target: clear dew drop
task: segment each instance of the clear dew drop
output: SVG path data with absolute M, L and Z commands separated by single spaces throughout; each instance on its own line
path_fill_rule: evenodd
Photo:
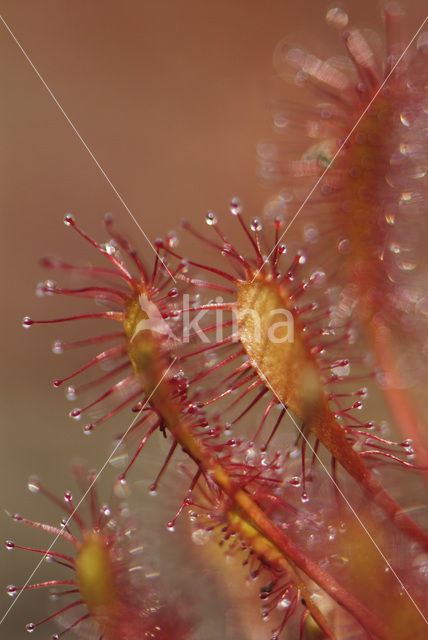
M 106 517 L 109 518 L 111 515 L 111 510 L 109 506 L 107 505 L 103 505 L 100 510 L 101 514 Z
M 70 491 L 66 491 L 64 495 L 64 501 L 68 503 L 70 503 L 72 501 L 73 497 L 71 492 Z
M 18 588 L 14 585 L 8 585 L 6 589 L 7 595 L 11 597 L 14 597 L 18 592 Z
M 191 536 L 192 540 L 192 542 L 199 546 L 202 546 L 206 544 L 209 540 L 210 536 L 208 532 L 204 529 L 200 528 L 192 532 Z
M 290 606 L 291 602 L 286 596 L 285 596 L 281 598 L 281 599 L 278 603 L 277 608 L 282 609 L 286 609 Z
M 255 232 L 258 232 L 262 230 L 263 226 L 259 218 L 256 217 L 251 220 L 251 230 Z
M 114 484 L 114 492 L 117 497 L 121 498 L 125 498 L 129 496 L 131 491 L 128 483 L 125 477 L 123 476 L 119 476 L 119 477 Z
M 81 418 L 82 410 L 79 408 L 73 408 L 69 413 L 69 417 L 75 420 L 80 420 Z
M 413 459 L 417 456 L 415 454 L 415 450 L 413 447 L 409 447 L 405 449 L 405 454 L 408 459 Z
M 403 125 L 404 126 L 408 128 L 411 126 L 411 122 L 408 114 L 405 113 L 407 112 L 402 112 L 400 115 L 400 120 Z
M 338 554 L 332 554 L 330 557 L 330 562 L 334 567 L 338 567 L 338 568 L 346 566 L 349 562 L 349 558 L 345 556 L 342 556 Z
M 117 248 L 116 244 L 113 240 L 109 240 L 101 246 L 104 250 L 109 256 L 114 256 L 117 250 Z
M 236 197 L 232 199 L 230 203 L 230 213 L 235 216 L 236 216 L 240 214 L 242 210 L 242 206 L 241 202 L 238 197 L 237 199 Z
M 331 541 L 335 540 L 336 536 L 336 532 L 337 534 L 335 527 L 329 525 L 327 529 L 328 531 L 328 537 L 329 541 Z
M 340 362 L 336 363 L 331 367 L 331 371 L 333 375 L 337 376 L 339 378 L 343 378 L 349 375 L 350 371 L 350 362 L 345 360 Z
M 62 342 L 57 340 L 57 341 L 54 342 L 52 346 L 52 351 L 53 353 L 58 355 L 63 353 L 64 349 L 63 348 L 63 344 Z
M 283 243 L 282 243 L 278 245 L 278 253 L 282 255 L 285 255 L 287 252 L 287 246 Z
M 407 157 L 413 155 L 411 154 L 415 151 L 414 146 L 406 143 L 400 143 L 399 148 L 399 150 L 400 154 Z
M 66 398 L 71 401 L 76 399 L 76 391 L 75 387 L 71 386 L 69 386 L 66 391 Z
M 303 232 L 303 237 L 305 242 L 310 243 L 315 243 L 318 241 L 319 237 L 319 233 L 318 229 L 315 225 L 310 224 L 306 225 Z
M 279 230 L 283 227 L 284 223 L 284 216 L 282 215 L 276 215 L 274 219 L 275 228 L 276 228 Z
M 169 521 L 166 525 L 167 530 L 171 532 L 174 532 L 175 530 L 175 525 L 174 521 Z
M 45 293 L 44 286 L 44 282 L 39 282 L 36 286 L 35 292 L 36 296 L 40 298 L 44 297 Z
M 173 289 L 170 289 L 167 295 L 171 298 L 174 298 L 178 296 L 178 290 L 175 288 L 171 288 Z
M 343 9 L 335 7 L 328 10 L 325 17 L 327 24 L 336 28 L 340 29 L 344 28 L 348 25 L 349 19 L 348 15 Z
M 345 238 L 340 240 L 337 245 L 337 248 L 340 254 L 346 254 L 348 253 L 350 248 L 350 244 L 349 240 Z
M 35 476 L 31 476 L 28 481 L 27 485 L 28 489 L 31 493 L 38 493 L 40 490 L 40 483 L 39 479 Z
M 22 324 L 23 328 L 28 329 L 34 322 L 29 316 L 25 316 L 22 321 Z
M 426 577 L 428 576 L 428 554 L 422 553 L 415 558 L 412 564 L 417 570 L 420 574 Z
M 401 193 L 399 203 L 400 205 L 403 204 L 410 202 L 411 202 L 413 196 L 412 192 L 406 191 Z
M 75 221 L 74 217 L 72 214 L 68 213 L 64 216 L 63 220 L 64 224 L 69 227 L 72 226 Z
M 290 124 L 290 120 L 285 113 L 281 112 L 277 112 L 276 114 L 275 112 L 273 119 L 273 123 L 274 127 L 282 132 L 286 130 L 286 129 Z
M 56 283 L 51 280 L 47 280 L 42 283 L 41 284 L 43 291 L 44 295 L 54 295 L 55 293 L 56 287 Z
M 35 623 L 31 622 L 27 624 L 26 627 L 27 632 L 31 632 L 30 633 L 34 631 L 36 626 Z
M 250 463 L 257 458 L 257 452 L 252 444 L 246 449 L 245 454 L 245 459 L 246 463 Z
M 413 261 L 407 259 L 407 260 L 402 257 L 401 257 L 396 260 L 396 261 L 398 268 L 402 271 L 407 272 L 412 271 L 417 268 L 417 263 Z
M 15 548 L 15 544 L 14 542 L 10 540 L 6 540 L 5 545 L 6 549 L 9 550 L 13 550 Z
M 83 433 L 86 435 L 90 435 L 92 432 L 94 428 L 94 425 L 92 424 L 88 424 L 83 427 Z
M 218 221 L 217 216 L 211 211 L 207 213 L 205 217 L 205 221 L 207 225 L 212 226 L 216 225 Z
M 310 275 L 310 280 L 312 284 L 314 284 L 318 286 L 321 285 L 325 282 L 326 278 L 326 274 L 323 270 L 319 269 L 315 271 Z
M 129 461 L 129 456 L 127 452 L 123 448 L 123 435 L 115 439 L 117 449 L 115 454 L 111 458 L 109 462 L 114 467 L 121 469 L 123 469 Z
M 354 329 L 356 328 L 351 328 L 346 332 L 345 337 L 345 338 L 348 344 L 353 344 L 356 342 L 358 335 L 356 330 Z
M 301 502 L 303 503 L 307 503 L 309 501 L 309 497 L 306 491 L 303 491 L 301 495 Z
M 59 640 L 60 637 L 59 634 L 54 634 L 51 636 L 51 640 Z
M 179 239 L 178 234 L 174 231 L 170 231 L 167 236 L 167 246 L 172 249 L 177 247 L 179 244 Z
M 343 534 L 347 532 L 347 527 L 346 522 L 342 521 L 339 525 L 339 533 Z

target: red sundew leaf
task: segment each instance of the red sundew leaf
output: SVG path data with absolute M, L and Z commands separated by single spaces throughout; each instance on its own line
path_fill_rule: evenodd
M 384 3 L 385 32 L 383 38 L 375 37 L 349 25 L 349 16 L 341 9 L 330 9 L 326 15 L 327 22 L 337 30 L 346 47 L 347 58 L 320 59 L 304 48 L 284 42 L 278 46 L 275 57 L 280 73 L 287 78 L 287 68 L 296 71 L 295 80 L 306 89 L 295 105 L 279 105 L 274 121 L 283 140 L 260 146 L 261 170 L 266 179 L 281 183 L 281 191 L 272 198 L 266 209 L 269 215 L 286 215 L 295 233 L 302 233 L 328 265 L 328 282 L 342 288 L 351 313 L 361 324 L 380 369 L 385 372 L 383 390 L 398 428 L 405 438 L 414 440 L 420 466 L 428 466 L 428 445 L 424 432 L 424 416 L 418 411 L 407 388 L 411 386 L 397 364 L 404 345 L 419 369 L 425 385 L 428 370 L 424 349 L 426 332 L 427 266 L 425 245 L 428 184 L 427 163 L 427 33 L 406 34 L 405 11 L 396 3 Z
M 75 465 L 73 472 L 82 492 L 82 501 L 89 513 L 88 520 L 81 518 L 73 504 L 70 492 L 65 493 L 65 504 L 60 501 L 33 477 L 28 485 L 32 493 L 40 493 L 60 507 L 68 514 L 61 528 L 44 525 L 18 516 L 14 518 L 28 526 L 46 529 L 72 545 L 74 555 L 53 552 L 50 547 L 46 550 L 17 545 L 8 539 L 6 546 L 8 550 L 19 549 L 42 554 L 68 570 L 69 579 L 58 578 L 28 585 L 21 588 L 10 585 L 8 589 L 9 596 L 15 596 L 22 591 L 47 588 L 55 590 L 55 599 L 72 597 L 72 601 L 38 622 L 26 624 L 28 632 L 54 618 L 66 621 L 66 629 L 53 637 L 58 638 L 74 629 L 93 638 L 103 637 L 107 640 L 139 640 L 144 634 L 164 640 L 170 639 L 183 640 L 189 637 L 190 627 L 173 605 L 162 601 L 159 580 L 148 579 L 144 572 L 144 558 L 136 558 L 135 549 L 139 546 L 143 549 L 141 532 L 137 531 L 138 523 L 126 505 L 122 503 L 114 507 L 100 506 L 97 491 L 94 486 L 97 476 L 80 465 Z M 79 531 L 72 535 L 70 528 L 73 520 Z

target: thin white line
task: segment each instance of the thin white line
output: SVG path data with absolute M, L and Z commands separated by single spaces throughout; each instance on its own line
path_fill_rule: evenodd
M 412 38 L 407 46 L 393 66 L 380 86 L 354 125 L 349 133 L 336 152 L 333 157 L 304 200 L 280 237 L 269 254 L 264 260 L 261 266 L 256 272 L 252 281 L 253 282 L 270 258 L 273 253 L 304 207 L 337 158 L 357 127 L 383 88 L 396 68 L 403 58 L 412 44 L 423 28 L 428 19 L 428 15 L 422 23 Z
M 426 624 L 428 625 L 428 621 L 400 578 L 393 568 L 381 549 L 372 536 L 354 508 L 346 497 L 342 490 L 329 471 L 316 451 L 295 420 L 288 408 L 281 402 L 279 402 L 289 417 L 311 451 L 343 499 L 346 503 L 351 512 L 362 528 L 397 581 Z M 267 379 L 267 381 L 270 387 L 275 396 L 279 399 L 279 397 Z
M 40 73 L 4 19 L 0 14 L 0 19 L 28 62 L 39 79 L 78 138 L 105 179 L 125 209 L 156 255 L 160 258 L 157 251 L 132 212 L 114 185 L 109 177 L 96 158 L 94 154 L 80 134 L 76 127 L 73 123 Z M 174 282 L 176 282 L 175 278 L 165 266 L 166 269 Z
M 98 480 L 104 470 L 132 427 L 140 416 L 142 412 L 149 402 L 151 398 L 174 364 L 177 358 L 174 358 L 149 396 L 118 442 L 93 480 L 86 491 L 82 496 L 78 503 L 63 526 L 66 528 L 94 485 Z M 18 599 L 22 594 L 24 589 L 29 583 L 43 562 L 49 554 L 55 544 L 62 535 L 57 534 L 53 541 L 37 564 L 34 569 L 17 595 L 0 620 L 1 625 L 11 610 L 15 605 Z

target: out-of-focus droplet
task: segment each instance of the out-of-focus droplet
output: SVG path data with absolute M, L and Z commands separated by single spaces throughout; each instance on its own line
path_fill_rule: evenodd
M 67 400 L 75 400 L 76 396 L 76 391 L 75 387 L 71 386 L 69 386 L 66 391 L 66 396 Z
M 40 483 L 39 479 L 35 476 L 31 476 L 28 481 L 28 490 L 32 493 L 38 493 L 40 490 Z
M 424 32 L 418 36 L 416 47 L 417 46 L 418 50 L 422 52 L 423 54 L 428 55 L 428 32 Z
M 52 346 L 52 352 L 55 354 L 62 354 L 63 352 L 63 344 L 62 342 L 57 340 L 57 341 L 54 342 Z
M 167 244 L 169 248 L 174 248 L 178 246 L 179 244 L 179 239 L 178 234 L 174 231 L 170 231 L 167 236 Z
M 330 8 L 327 12 L 325 17 L 327 24 L 339 29 L 345 28 L 348 24 L 349 20 L 348 14 L 344 10 L 340 8 Z
M 210 537 L 208 532 L 204 529 L 198 529 L 194 531 L 193 531 L 191 535 L 192 541 L 199 546 L 203 546 L 204 545 L 208 542 Z

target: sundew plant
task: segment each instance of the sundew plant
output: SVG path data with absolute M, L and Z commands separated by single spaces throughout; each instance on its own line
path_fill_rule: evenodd
M 394 2 L 382 3 L 380 30 L 369 30 L 342 7 L 326 6 L 324 31 L 333 51 L 311 38 L 284 35 L 273 54 L 278 90 L 267 102 L 272 119 L 271 134 L 257 143 L 258 175 L 267 196 L 260 210 L 233 193 L 220 211 L 208 208 L 199 217 L 174 211 L 174 232 L 157 219 L 158 236 L 148 238 L 141 215 L 133 233 L 122 231 L 119 215 L 105 214 L 103 229 L 93 236 L 78 211 L 64 215 L 72 258 L 46 254 L 40 261 L 47 277 L 35 287 L 44 304 L 21 320 L 28 339 L 51 335 L 59 373 L 52 384 L 68 401 L 69 428 L 81 428 L 81 461 L 70 460 L 70 471 L 58 469 L 56 486 L 46 485 L 35 458 L 27 486 L 38 502 L 38 516 L 12 512 L 5 552 L 27 558 L 28 575 L 5 588 L 12 603 L 5 615 L 22 615 L 22 602 L 44 591 L 36 616 L 24 622 L 29 633 L 103 640 L 240 638 L 280 640 L 422 640 L 428 636 L 428 521 L 427 510 L 428 450 L 424 388 L 427 381 L 427 263 L 425 246 L 428 185 L 428 19 L 422 10 L 416 31 L 408 30 L 405 8 Z M 104 463 L 94 469 L 84 447 L 90 441 L 111 443 Z M 124 205 L 124 201 L 87 145 L 83 145 Z M 75 489 L 60 490 L 72 475 Z M 212 591 L 222 594 L 210 607 Z M 53 519 L 44 516 L 45 504 Z

